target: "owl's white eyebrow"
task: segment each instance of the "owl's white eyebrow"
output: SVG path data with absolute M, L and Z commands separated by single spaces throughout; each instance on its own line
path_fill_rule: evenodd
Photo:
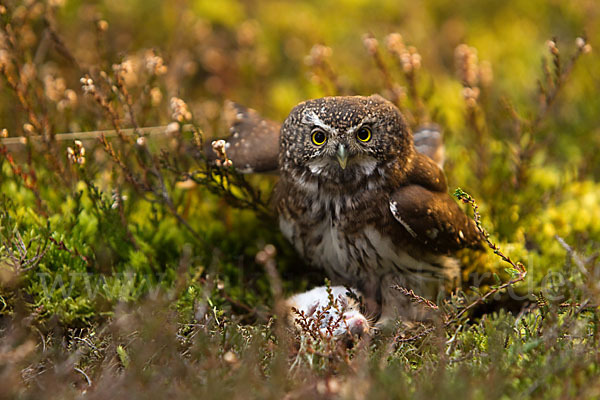
M 364 118 L 360 123 L 349 128 L 346 132 L 349 134 L 353 134 L 356 130 L 360 129 L 363 125 L 368 124 L 370 124 L 376 122 L 376 120 L 372 118 Z
M 337 131 L 336 129 L 326 124 L 321 120 L 317 114 L 312 111 L 311 111 L 304 114 L 302 119 L 302 123 L 307 124 L 318 127 L 330 133 L 336 133 Z

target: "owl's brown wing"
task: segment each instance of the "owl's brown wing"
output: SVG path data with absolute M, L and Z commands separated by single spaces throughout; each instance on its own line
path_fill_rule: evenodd
M 454 200 L 445 192 L 428 190 L 422 186 L 413 184 L 399 188 L 390 196 L 389 209 L 394 217 L 417 242 L 425 245 L 435 251 L 442 253 L 453 251 L 466 247 L 477 248 L 481 246 L 481 235 L 477 229 L 473 220 L 468 217 Z
M 444 172 L 436 162 L 426 155 L 417 152 L 414 155 L 409 165 L 406 177 L 406 185 L 412 184 L 421 186 L 429 190 L 436 192 L 447 192 L 447 184 Z
M 230 135 L 226 140 L 226 154 L 236 168 L 245 173 L 256 173 L 277 172 L 278 166 L 280 124 L 276 122 L 263 118 L 254 110 L 242 106 L 228 100 L 224 106 L 224 114 L 225 124 L 229 129 Z M 205 146 L 205 153 L 208 159 L 212 161 L 217 158 L 209 141 Z

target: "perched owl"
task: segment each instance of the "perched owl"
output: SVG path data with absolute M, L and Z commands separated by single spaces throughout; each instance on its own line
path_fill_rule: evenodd
M 379 95 L 367 97 L 330 97 L 306 101 L 296 106 L 278 131 L 276 123 L 266 122 L 259 117 L 231 104 L 229 153 L 234 164 L 249 171 L 268 170 L 262 165 L 275 165 L 273 160 L 277 155 L 280 178 L 277 184 L 274 200 L 281 230 L 305 260 L 324 269 L 334 284 L 356 288 L 363 293 L 370 314 L 380 314 L 380 324 L 399 317 L 406 319 L 420 318 L 418 309 L 404 296 L 391 286 L 398 285 L 414 290 L 417 294 L 434 300 L 440 292 L 457 286 L 460 282 L 460 265 L 451 253 L 465 247 L 480 247 L 481 237 L 474 224 L 449 195 L 444 174 L 440 166 L 444 161 L 434 136 L 422 133 L 420 148 L 436 160 L 416 151 L 412 134 L 398 108 Z M 273 138 L 279 135 L 278 151 L 258 151 L 251 143 L 262 137 Z M 264 156 L 260 165 L 252 163 L 253 158 L 235 157 L 247 153 Z

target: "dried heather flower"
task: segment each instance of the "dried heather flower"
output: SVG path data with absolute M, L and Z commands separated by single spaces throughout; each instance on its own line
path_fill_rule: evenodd
M 396 33 L 392 33 L 386 37 L 386 47 L 388 51 L 397 57 L 400 60 L 404 73 L 410 73 L 421 68 L 421 56 L 415 47 L 413 46 L 406 47 L 400 34 Z
M 475 107 L 480 93 L 480 89 L 477 87 L 465 87 L 462 92 L 463 96 L 468 107 Z
M 364 36 L 363 39 L 363 43 L 367 51 L 370 55 L 374 55 L 377 53 L 379 44 L 376 38 L 369 36 Z
M 20 38 L 21 38 L 20 42 L 24 48 L 32 48 L 37 42 L 37 37 L 31 25 L 23 25 L 20 30 Z M 34 10 L 38 10 L 40 9 L 35 7 L 31 9 L 29 16 L 33 19 L 33 14 Z
M 70 147 L 67 147 L 67 156 L 68 160 L 72 163 L 81 165 L 85 164 L 85 148 L 80 140 L 74 140 L 74 148 Z
M 151 103 L 153 106 L 157 106 L 161 103 L 163 95 L 162 94 L 161 90 L 157 87 L 153 87 L 150 91 L 150 99 Z
M 457 74 L 463 85 L 472 87 L 477 86 L 478 82 L 479 73 L 477 51 L 476 49 L 465 44 L 460 44 L 455 50 L 455 66 Z
M 233 165 L 231 160 L 227 156 L 226 152 L 227 142 L 221 139 L 222 140 L 216 140 L 211 143 L 213 150 L 217 156 L 216 165 L 219 166 L 230 167 Z
M 87 76 L 80 78 L 80 82 L 82 85 L 82 89 L 85 94 L 89 94 L 93 95 L 96 91 L 96 90 L 93 79 L 86 75 Z
M 268 257 L 270 258 L 274 258 L 276 255 L 276 250 L 275 246 L 271 244 L 267 244 L 264 248 L 263 250 Z
M 64 6 L 66 2 L 66 0 L 50 0 L 49 3 L 50 6 L 53 7 L 60 8 Z
M 208 70 L 213 73 L 217 73 L 223 69 L 226 65 L 228 61 L 227 57 L 221 49 L 210 47 L 203 52 L 201 61 L 203 66 Z
M 192 189 L 198 186 L 196 182 L 195 182 L 191 179 L 185 179 L 187 180 L 175 182 L 177 183 L 175 185 L 177 189 L 187 190 Z
M 44 92 L 47 98 L 52 101 L 57 102 L 61 100 L 63 96 L 66 89 L 66 84 L 64 79 L 60 77 L 55 77 L 49 74 L 44 77 L 43 81 L 44 85 Z
M 323 64 L 325 60 L 329 58 L 332 54 L 332 49 L 327 46 L 319 44 L 315 44 L 311 49 L 309 55 L 305 59 L 305 64 L 309 66 L 317 66 Z
M 259 31 L 259 24 L 255 21 L 251 20 L 247 20 L 241 24 L 237 31 L 237 39 L 238 43 L 242 46 L 250 46 L 254 44 L 258 35 Z
M 181 122 L 188 121 L 192 119 L 192 115 L 186 103 L 181 99 L 176 97 L 172 97 L 170 101 L 170 105 L 172 113 L 172 119 L 176 121 Z
M 422 58 L 420 54 L 418 53 L 416 48 L 411 46 L 409 50 L 412 56 L 412 61 L 411 59 L 413 71 L 414 70 L 418 70 L 421 66 L 421 62 Z
M 64 93 L 64 98 L 59 101 L 57 106 L 58 110 L 63 110 L 67 108 L 73 108 L 77 103 L 77 99 L 78 99 L 77 95 L 75 91 L 70 89 L 66 89 Z
M 386 37 L 385 41 L 387 50 L 393 54 L 399 57 L 405 50 L 405 46 L 401 34 L 397 33 L 391 33 Z
M 113 64 L 112 68 L 115 73 L 116 77 L 122 79 L 126 87 L 132 87 L 138 84 L 139 78 L 137 71 L 139 71 L 139 58 L 129 58 L 118 64 Z
M 105 32 L 108 28 L 108 22 L 105 20 L 100 20 L 96 22 L 97 29 L 101 32 Z
M 5 69 L 10 63 L 10 53 L 6 50 L 4 49 L 0 49 L 0 70 Z M 2 39 L 1 36 L 0 39 Z
M 263 249 L 257 253 L 256 258 L 257 263 L 263 265 L 274 260 L 276 255 L 276 250 L 275 246 L 271 244 L 267 244 Z
M 133 71 L 133 66 L 131 60 L 124 60 L 124 61 L 118 64 L 114 64 L 113 63 L 112 68 L 115 73 L 127 74 Z
M 123 203 L 123 202 L 127 200 L 127 195 L 123 195 L 116 189 L 114 189 L 111 194 L 112 203 L 111 206 L 112 209 L 116 209 L 120 207 Z
M 238 363 L 238 359 L 236 355 L 231 351 L 227 351 L 223 356 L 223 359 L 226 363 L 231 364 L 236 364 Z
M 554 55 L 557 56 L 559 53 L 559 51 L 557 46 L 554 40 L 548 40 L 546 43 L 549 51 Z
M 30 62 L 26 62 L 22 67 L 19 76 L 21 82 L 24 86 L 35 79 L 37 72 L 36 66 L 32 63 Z
M 149 73 L 156 76 L 163 75 L 167 73 L 167 67 L 164 63 L 163 59 L 159 56 L 154 53 L 155 52 L 151 50 L 146 52 L 145 59 L 145 66 Z
M 405 73 L 409 73 L 420 68 L 421 64 L 421 57 L 414 46 L 410 46 L 399 54 L 399 55 L 403 70 Z
M 81 157 L 85 156 L 85 149 L 83 146 L 82 142 L 79 140 L 74 140 L 74 142 L 75 146 L 78 151 L 78 155 Z
M 585 41 L 587 40 L 581 37 L 577 37 L 575 42 L 576 42 L 577 47 L 585 54 L 587 54 L 591 52 L 592 48 L 590 44 Z
M 335 395 L 339 393 L 341 389 L 341 385 L 337 379 L 332 377 L 327 377 L 329 378 L 323 379 L 318 381 L 316 385 L 316 391 L 321 395 L 330 395 L 327 397 L 331 397 L 331 395 Z
M 35 129 L 33 125 L 29 123 L 25 123 L 24 125 L 23 123 L 23 129 L 27 134 L 31 134 L 33 133 Z

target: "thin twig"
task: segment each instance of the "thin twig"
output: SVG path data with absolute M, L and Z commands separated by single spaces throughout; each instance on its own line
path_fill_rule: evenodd
M 510 257 L 505 255 L 496 244 L 491 241 L 489 233 L 484 229 L 481 223 L 481 217 L 478 211 L 478 206 L 475 201 L 470 195 L 458 187 L 455 191 L 454 195 L 465 204 L 469 204 L 472 208 L 477 229 L 481 234 L 484 240 L 490 249 L 504 261 L 512 266 L 512 268 L 518 273 L 510 280 L 503 284 L 493 288 L 483 296 L 478 298 L 459 312 L 456 316 L 445 323 L 445 327 L 461 318 L 465 313 L 476 305 L 483 303 L 491 296 L 500 291 L 506 288 L 524 280 L 527 274 L 527 271 L 524 265 L 520 262 L 514 262 Z
M 92 387 L 92 382 L 88 375 L 82 370 L 80 368 L 74 367 L 74 370 L 78 372 L 84 376 L 87 382 L 88 386 Z
M 438 306 L 433 302 L 423 297 L 418 295 L 412 290 L 403 287 L 395 284 L 392 288 L 393 288 L 401 292 L 404 296 L 408 297 L 411 301 L 418 304 L 422 304 L 424 306 L 433 310 L 439 310 Z
M 112 129 L 113 130 L 103 130 L 79 132 L 59 133 L 54 135 L 54 139 L 57 141 L 76 140 L 75 139 L 84 141 L 98 139 L 103 136 L 108 137 L 115 137 L 119 135 L 116 130 Z M 120 129 L 121 133 L 126 136 L 132 136 L 140 134 L 155 136 L 153 135 L 164 135 L 168 133 L 168 126 L 158 126 L 134 128 Z M 0 144 L 7 146 L 21 145 L 25 145 L 29 142 L 40 142 L 44 140 L 43 136 L 39 135 L 24 137 L 25 136 L 2 138 L 0 140 Z M 194 127 L 190 124 L 186 124 L 182 126 L 182 130 L 190 130 Z
M 493 295 L 506 288 L 514 285 L 524 280 L 527 275 L 527 271 L 524 265 L 520 262 L 514 262 L 510 257 L 505 255 L 496 244 L 491 241 L 489 233 L 484 229 L 481 223 L 481 217 L 478 211 L 478 206 L 472 197 L 461 189 L 457 188 L 454 195 L 465 204 L 469 204 L 473 210 L 475 224 L 483 239 L 492 250 L 497 255 L 505 262 L 512 266 L 516 273 L 510 280 L 500 285 L 494 287 L 484 295 L 478 297 L 456 314 L 446 314 L 443 327 L 446 328 L 460 320 L 467 312 L 477 305 L 483 303 Z M 395 342 L 411 342 L 422 338 L 428 335 L 435 330 L 435 327 L 430 327 L 408 338 L 396 338 Z M 421 302 L 419 296 L 403 288 L 397 288 L 407 295 L 417 302 Z

